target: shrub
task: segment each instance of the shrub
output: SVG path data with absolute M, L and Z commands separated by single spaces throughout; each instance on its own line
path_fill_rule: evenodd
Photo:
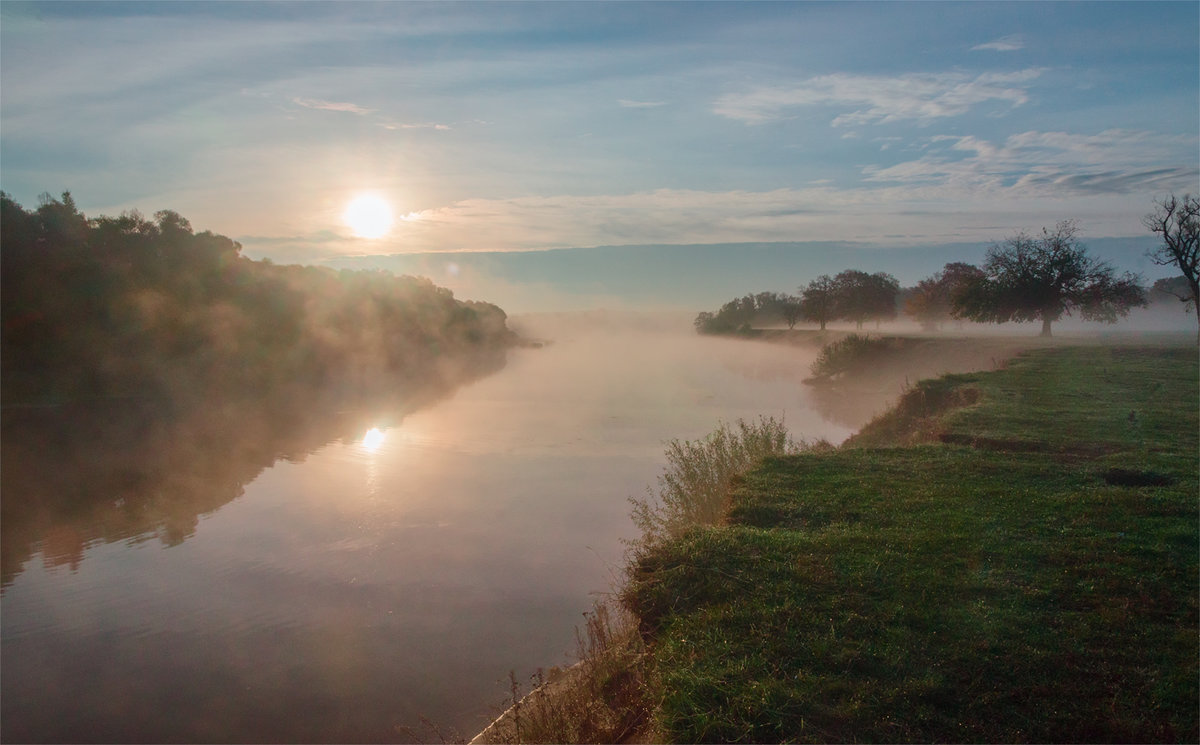
M 890 345 L 888 340 L 883 338 L 872 338 L 855 334 L 851 334 L 822 348 L 821 352 L 810 368 L 816 378 L 830 378 L 840 374 L 846 374 L 863 366 L 886 351 Z

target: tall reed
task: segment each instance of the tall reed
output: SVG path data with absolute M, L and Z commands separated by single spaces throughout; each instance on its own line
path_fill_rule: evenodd
M 717 523 L 726 512 L 729 486 L 734 476 L 747 470 L 764 457 L 797 453 L 815 447 L 828 447 L 824 442 L 812 444 L 794 440 L 789 434 L 783 421 L 761 415 L 757 422 L 736 421 L 733 425 L 723 422 L 713 432 L 701 439 L 691 441 L 674 439 L 668 442 L 665 451 L 667 464 L 656 488 L 648 487 L 645 499 L 631 498 L 633 521 L 643 534 L 633 546 L 648 546 L 679 535 L 693 525 Z

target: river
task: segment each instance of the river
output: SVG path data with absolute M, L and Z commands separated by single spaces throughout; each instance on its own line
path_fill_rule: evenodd
M 140 428 L 123 451 L 120 442 L 97 446 L 98 436 L 40 440 L 26 474 L 6 476 L 0 720 L 3 741 L 232 742 L 359 742 L 437 740 L 422 718 L 467 739 L 496 715 L 508 691 L 507 676 L 570 663 L 576 628 L 596 597 L 610 590 L 622 564 L 623 540 L 635 536 L 627 498 L 643 495 L 661 471 L 664 441 L 702 437 L 724 419 L 783 416 L 794 436 L 841 441 L 863 422 L 830 416 L 801 382 L 816 351 L 794 346 L 697 337 L 686 328 L 646 329 L 620 322 L 588 326 L 533 318 L 525 330 L 554 340 L 540 349 L 510 349 L 503 368 L 410 411 L 361 407 L 333 418 L 269 427 L 235 415 L 202 436 Z M 6 472 L 23 451 L 6 439 Z M 99 448 L 94 455 L 67 455 L 67 447 Z M 169 440 L 171 457 L 156 453 Z

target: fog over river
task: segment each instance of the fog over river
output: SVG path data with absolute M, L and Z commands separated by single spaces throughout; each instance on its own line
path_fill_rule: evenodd
M 596 595 L 609 591 L 622 563 L 622 539 L 634 537 L 627 498 L 643 495 L 662 470 L 664 441 L 702 437 L 722 420 L 782 415 L 794 437 L 840 442 L 862 423 L 863 411 L 840 416 L 802 384 L 816 349 L 695 336 L 685 319 L 643 329 L 623 320 L 588 324 L 543 317 L 513 322 L 526 335 L 554 340 L 540 349 L 510 349 L 504 367 L 408 413 L 363 408 L 326 421 L 271 428 L 240 421 L 234 428 L 189 440 L 187 452 L 172 459 L 154 458 L 155 438 L 143 438 L 126 460 L 153 459 L 157 467 L 109 481 L 66 473 L 87 460 L 40 446 L 38 471 L 5 474 L 2 720 L 4 741 L 405 741 L 423 733 L 421 716 L 469 738 L 495 715 L 507 692 L 508 670 L 525 679 L 535 668 L 570 664 L 576 629 Z M 257 442 L 283 430 L 296 438 L 285 444 Z M 27 513 L 10 506 L 23 501 L 43 506 Z M 20 452 L 6 430 L 5 456 Z M 101 473 L 113 456 L 92 458 Z M 68 499 L 54 489 L 87 493 Z

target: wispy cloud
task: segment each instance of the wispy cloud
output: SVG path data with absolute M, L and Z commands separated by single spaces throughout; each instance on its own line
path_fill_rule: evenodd
M 1016 51 L 1024 48 L 1024 40 L 1022 36 L 1018 34 L 1014 34 L 1001 37 L 993 41 L 977 45 L 971 47 L 971 51 Z
M 1183 167 L 1169 167 L 1154 169 L 1140 169 L 1128 171 L 1112 171 L 1085 173 L 1031 173 L 1023 177 L 1014 188 L 1036 190 L 1050 193 L 1095 194 L 1152 194 L 1175 190 L 1182 185 L 1195 183 L 1198 169 Z
M 619 106 L 626 108 L 655 108 L 667 105 L 667 101 L 642 101 L 626 99 L 619 99 L 618 102 Z
M 1193 187 L 1200 172 L 1194 165 L 1177 165 L 1188 161 L 1187 153 L 1195 151 L 1197 138 L 1131 130 L 1113 129 L 1090 135 L 1062 132 L 1029 131 L 1009 136 L 1001 145 L 973 136 L 938 136 L 930 138 L 931 148 L 920 158 L 884 168 L 868 167 L 864 172 L 867 181 L 919 185 L 951 185 L 963 191 L 1004 193 L 1014 197 L 1149 193 L 1175 189 L 1185 191 Z
M 873 138 L 872 142 L 880 143 L 879 150 L 882 152 L 890 149 L 899 142 L 904 140 L 900 137 L 891 136 L 889 137 L 881 137 Z
M 379 125 L 385 129 L 391 130 L 404 129 L 432 129 L 442 131 L 447 131 L 452 129 L 451 125 L 434 122 L 384 122 Z
M 41 191 L 71 188 L 86 209 L 177 208 L 197 225 L 238 236 L 278 257 L 286 244 L 315 256 L 365 250 L 338 228 L 345 199 L 362 188 L 391 189 L 399 209 L 421 217 L 398 224 L 387 251 L 513 249 L 627 243 L 819 239 L 870 240 L 901 233 L 917 241 L 955 240 L 965 228 L 1025 227 L 1077 216 L 1092 234 L 1130 235 L 1143 232 L 1139 219 L 1158 193 L 1198 191 L 1196 86 L 1174 73 L 1195 64 L 1195 4 L 1114 4 L 1099 15 L 1088 5 L 1064 5 L 1055 13 L 1078 33 L 1077 43 L 1039 46 L 1037 64 L 1019 59 L 1034 46 L 1030 4 L 1002 4 L 949 15 L 942 5 L 888 5 L 886 14 L 835 3 L 822 13 L 790 3 L 730 4 L 719 12 L 694 14 L 671 4 L 496 7 L 429 4 L 264 6 L 251 12 L 236 4 L 172 5 L 150 15 L 129 6 L 21 5 L 4 6 L 3 186 L 27 203 Z M 929 28 L 919 45 L 896 33 L 901 23 Z M 719 114 L 687 122 L 659 115 L 677 110 Z M 859 39 L 855 55 L 839 55 L 838 39 Z M 791 126 L 751 128 L 737 125 L 795 119 Z M 1157 116 L 1148 118 L 1146 96 L 1153 94 Z
M 292 102 L 303 107 L 320 110 L 336 111 L 350 113 L 362 116 L 373 113 L 376 110 L 359 106 L 355 104 L 347 102 L 338 102 L 307 98 L 295 97 Z
M 888 123 L 905 120 L 927 123 L 936 119 L 964 115 L 974 106 L 990 101 L 1000 101 L 1016 107 L 1027 102 L 1026 84 L 1040 76 L 1042 69 L 1032 68 L 1015 72 L 989 73 L 972 76 L 961 73 L 912 74 L 890 77 L 835 74 L 814 77 L 794 85 L 760 87 L 751 91 L 727 95 L 716 101 L 714 113 L 751 124 L 783 118 L 790 110 L 808 106 L 845 107 L 853 110 L 836 116 L 830 123 L 834 126 L 847 126 Z

